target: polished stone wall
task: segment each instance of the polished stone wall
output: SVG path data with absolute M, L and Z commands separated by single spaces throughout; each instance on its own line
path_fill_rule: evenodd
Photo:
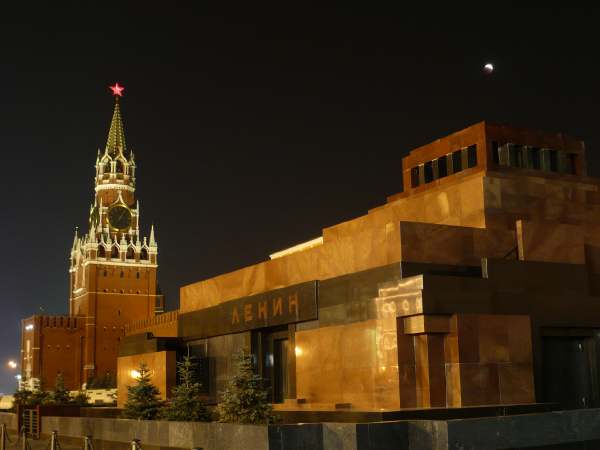
M 324 244 L 319 246 L 251 266 L 183 287 L 180 292 L 180 305 L 182 313 L 216 305 L 225 301 L 236 299 L 282 287 L 317 279 L 323 280 L 401 261 L 400 221 L 424 222 L 424 224 L 405 225 L 411 228 L 416 228 L 427 223 L 461 226 L 484 227 L 483 181 L 480 174 L 462 179 L 461 183 L 448 187 L 444 192 L 431 192 L 401 200 L 400 204 L 374 211 L 366 216 L 323 230 Z M 449 262 L 461 260 L 462 253 L 448 258 Z M 415 261 L 431 262 L 432 257 L 422 258 L 417 256 Z M 473 240 L 472 232 L 465 230 L 467 240 Z M 451 254 L 454 249 L 448 249 L 446 253 Z M 466 255 L 474 260 L 473 253 Z M 403 258 L 409 262 L 414 259 Z
M 181 311 L 189 316 L 217 307 L 250 302 L 251 297 L 311 282 L 317 286 L 317 316 L 299 318 L 289 329 L 290 343 L 296 347 L 293 361 L 296 396 L 286 400 L 284 407 L 304 409 L 379 409 L 448 407 L 535 402 L 544 398 L 539 380 L 543 380 L 542 341 L 546 328 L 562 328 L 566 335 L 584 327 L 590 336 L 600 328 L 600 313 L 597 307 L 600 293 L 600 181 L 586 176 L 583 143 L 568 137 L 481 123 L 413 151 L 403 162 L 405 172 L 419 163 L 476 143 L 478 165 L 414 188 L 405 182 L 405 192 L 388 198 L 388 202 L 360 217 L 324 229 L 321 244 L 181 288 Z M 576 175 L 497 166 L 492 159 L 492 140 L 565 150 L 577 156 Z M 207 338 L 228 341 L 211 323 L 193 322 L 193 330 L 204 330 Z M 225 366 L 214 373 L 213 380 L 230 371 Z M 206 351 L 209 358 L 221 351 L 214 346 Z M 194 335 L 179 329 L 183 338 L 192 339 Z M 223 382 L 217 381 L 213 390 L 218 391 Z M 268 333 L 267 328 L 252 333 Z
M 465 271 L 462 277 L 448 275 L 449 266 L 438 265 L 411 267 L 395 264 L 388 266 L 320 282 L 319 292 L 319 321 L 297 329 L 295 337 L 297 398 L 302 400 L 289 408 L 326 410 L 338 407 L 367 410 L 425 407 L 454 407 L 489 404 L 534 403 L 532 347 L 529 316 L 480 314 L 493 311 L 489 281 L 478 276 L 478 271 Z M 402 269 L 434 273 L 424 275 L 401 278 Z M 453 297 L 463 304 L 450 303 L 446 310 L 441 308 Z M 448 314 L 460 309 L 478 314 Z M 468 303 L 476 305 L 479 309 L 469 309 Z
M 391 315 L 383 318 L 352 323 L 347 325 L 323 327 L 296 333 L 296 369 L 297 397 L 306 401 L 303 407 L 317 409 L 334 409 L 337 404 L 345 404 L 349 407 L 360 409 L 395 409 L 399 408 L 398 369 L 397 358 L 395 316 Z
M 518 316 L 469 314 L 436 317 L 431 321 L 423 321 L 419 327 L 408 329 L 402 318 L 396 321 L 395 311 L 390 308 L 380 318 L 336 326 L 323 327 L 296 332 L 296 363 L 297 397 L 303 402 L 292 406 L 299 409 L 327 410 L 341 407 L 362 410 L 393 410 L 403 408 L 453 407 L 480 405 L 535 403 L 531 346 L 531 330 L 528 316 Z
M 464 172 L 443 184 L 433 184 L 425 190 L 390 198 L 388 203 L 372 210 L 368 214 L 323 230 L 323 244 L 309 249 L 186 286 L 181 289 L 181 310 L 186 311 L 200 309 L 226 301 L 310 280 L 323 280 L 400 261 L 426 262 L 454 264 L 471 264 L 480 257 L 501 258 L 518 246 L 515 232 L 517 220 L 546 223 L 546 231 L 561 233 L 553 230 L 552 224 L 569 224 L 581 226 L 586 248 L 586 263 L 600 267 L 600 197 L 598 179 L 550 174 L 520 173 L 510 169 L 471 173 Z M 557 262 L 565 261 L 564 255 L 557 254 Z M 569 262 L 582 257 L 579 251 Z M 451 225 L 455 227 L 440 228 L 432 225 Z M 530 253 L 531 260 L 538 260 L 535 253 Z M 541 260 L 555 260 L 545 254 Z M 419 223 L 410 226 L 406 222 Z
M 535 402 L 530 320 L 528 316 L 506 315 L 458 314 L 450 318 L 450 333 L 444 335 L 444 344 L 441 350 L 443 354 L 438 356 L 438 360 L 444 361 L 444 367 L 440 369 L 445 376 L 445 406 L 454 407 L 497 404 L 515 404 Z M 436 388 L 444 384 L 438 382 Z
M 132 370 L 138 370 L 141 363 L 145 363 L 151 371 L 151 382 L 159 389 L 161 398 L 165 399 L 170 396 L 171 390 L 176 384 L 176 352 L 172 351 L 158 351 L 160 352 L 145 353 L 119 357 L 117 363 L 117 403 L 118 407 L 122 408 L 127 400 L 127 387 L 135 383 L 135 379 L 132 374 Z
M 251 347 L 251 339 L 250 332 L 244 332 L 235 334 L 220 336 L 207 339 L 208 351 L 210 370 L 210 401 L 214 403 L 218 402 L 221 394 L 225 388 L 228 382 L 236 372 L 236 363 L 234 359 L 235 355 L 243 350 L 249 351 Z

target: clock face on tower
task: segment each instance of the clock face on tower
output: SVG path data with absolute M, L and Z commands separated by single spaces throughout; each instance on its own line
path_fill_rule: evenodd
M 108 213 L 108 220 L 111 227 L 116 230 L 122 231 L 126 230 L 130 227 L 132 218 L 130 210 L 124 205 L 116 205 L 109 208 Z

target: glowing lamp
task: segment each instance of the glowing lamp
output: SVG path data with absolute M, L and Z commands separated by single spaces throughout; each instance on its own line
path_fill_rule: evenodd
M 303 352 L 302 348 L 298 346 L 296 346 L 295 349 L 295 354 L 297 357 L 302 356 Z
M 132 371 L 131 369 L 130 376 L 135 379 L 141 378 L 139 377 L 141 376 L 140 372 L 134 369 Z
M 17 362 L 13 360 L 9 360 L 11 361 L 8 361 L 8 366 L 12 369 L 18 368 L 17 367 Z
M 34 326 L 33 324 L 29 324 L 25 326 L 25 330 L 29 331 L 33 330 Z

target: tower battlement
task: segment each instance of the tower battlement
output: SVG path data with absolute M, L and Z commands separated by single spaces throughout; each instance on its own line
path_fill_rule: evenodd
M 76 330 L 84 327 L 84 319 L 72 316 L 64 315 L 56 316 L 44 315 L 42 316 L 34 316 L 34 321 L 39 321 L 40 326 L 43 328 L 62 328 Z
M 165 313 L 132 322 L 125 326 L 125 336 L 147 332 L 152 332 L 157 337 L 177 337 L 177 323 L 179 314 L 178 311 L 170 311 Z

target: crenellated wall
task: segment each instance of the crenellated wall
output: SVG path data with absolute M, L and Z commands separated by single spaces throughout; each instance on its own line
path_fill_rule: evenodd
M 179 311 L 171 311 L 146 318 L 131 322 L 125 325 L 125 335 L 127 336 L 142 333 L 150 332 L 156 337 L 178 337 L 178 321 Z

